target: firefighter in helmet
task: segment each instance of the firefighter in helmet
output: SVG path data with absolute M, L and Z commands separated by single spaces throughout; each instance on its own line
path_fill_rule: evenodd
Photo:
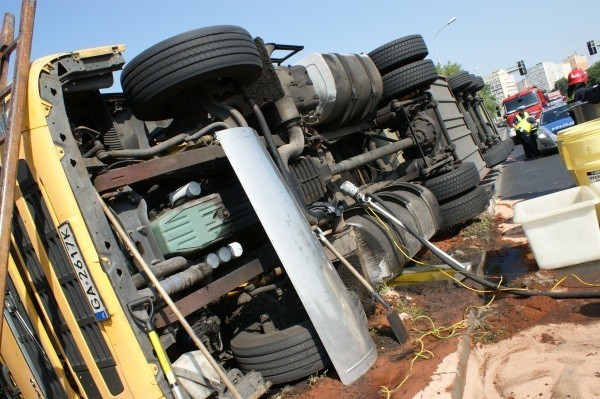
M 568 78 L 567 100 L 569 103 L 577 101 L 584 102 L 588 102 L 594 104 L 600 103 L 600 86 L 596 85 L 588 88 L 586 85 L 588 78 L 587 74 L 583 69 L 575 68 L 569 73 Z

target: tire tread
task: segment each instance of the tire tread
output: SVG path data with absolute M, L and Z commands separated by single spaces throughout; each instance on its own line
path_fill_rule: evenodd
M 368 53 L 369 56 L 381 74 L 385 74 L 407 64 L 424 59 L 428 54 L 428 50 L 422 35 L 416 34 L 400 38 L 383 45 Z
M 431 60 L 427 59 L 414 62 L 399 68 L 387 74 L 382 77 L 384 86 L 382 100 L 382 104 L 386 104 L 393 99 L 409 93 L 417 89 L 427 89 L 431 84 L 437 80 L 439 76 L 434 64 Z
M 456 169 L 425 181 L 424 186 L 434 193 L 439 202 L 442 202 L 459 195 L 471 189 L 479 184 L 480 180 L 479 171 L 473 162 L 465 162 L 460 164 Z

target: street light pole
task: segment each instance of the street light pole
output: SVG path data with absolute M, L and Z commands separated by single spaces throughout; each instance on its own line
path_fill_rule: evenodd
M 457 19 L 456 17 L 452 17 L 443 27 L 439 29 L 439 30 L 434 37 L 433 43 L 435 54 L 436 52 L 437 63 L 441 66 L 440 60 L 439 57 L 435 43 L 437 37 L 442 30 L 451 24 Z

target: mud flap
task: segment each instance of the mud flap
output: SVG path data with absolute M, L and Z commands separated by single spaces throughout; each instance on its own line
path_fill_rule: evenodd
M 217 137 L 244 189 L 305 308 L 342 382 L 347 385 L 353 382 L 365 373 L 374 363 L 377 355 L 376 348 L 366 327 L 362 322 L 341 280 L 303 215 L 300 207 L 296 201 L 254 130 L 250 128 L 233 128 L 217 132 Z

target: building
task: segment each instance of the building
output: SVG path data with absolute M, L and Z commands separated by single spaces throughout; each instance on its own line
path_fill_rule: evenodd
M 484 81 L 490 89 L 491 93 L 496 99 L 499 104 L 504 98 L 505 98 L 518 92 L 515 81 L 514 77 L 509 74 L 506 69 L 500 69 L 484 77 Z
M 529 82 L 527 77 L 525 77 L 525 78 L 516 83 L 516 88 L 518 93 L 519 92 L 525 90 L 533 86 L 530 82 Z
M 564 76 L 563 71 L 563 65 L 550 62 L 542 62 L 528 68 L 527 81 L 530 85 L 534 85 L 544 91 L 552 91 L 556 82 L 557 81 Z
M 572 69 L 579 68 L 583 70 L 587 70 L 589 67 L 588 61 L 586 56 L 581 55 L 573 54 L 563 61 L 563 64 L 568 64 L 568 68 L 567 75 Z

